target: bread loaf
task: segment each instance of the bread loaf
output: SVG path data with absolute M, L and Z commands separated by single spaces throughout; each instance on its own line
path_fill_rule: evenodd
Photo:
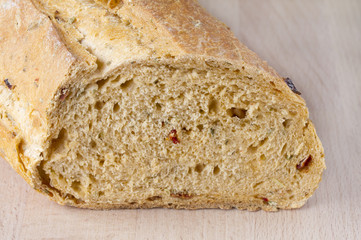
M 0 0 L 0 153 L 31 186 L 58 203 L 77 207 L 98 209 L 117 208 L 233 208 L 253 210 L 261 209 L 270 211 L 302 207 L 318 186 L 325 166 L 323 148 L 312 124 L 305 103 L 291 81 L 280 76 L 254 53 L 239 42 L 225 25 L 211 16 L 193 0 Z

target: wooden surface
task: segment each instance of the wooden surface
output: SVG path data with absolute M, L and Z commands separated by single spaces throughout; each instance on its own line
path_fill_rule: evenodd
M 301 1 L 287 0 L 201 0 L 202 5 L 213 14 L 230 26 L 240 40 L 266 60 L 284 76 L 288 76 L 293 80 L 307 102 L 314 123 L 325 148 L 327 168 L 319 188 L 314 195 L 302 209 L 275 213 L 251 212 L 232 210 L 198 210 L 194 211 L 157 209 L 149 210 L 131 210 L 91 211 L 59 206 L 31 189 L 20 176 L 18 176 L 4 160 L 0 159 L 0 239 L 361 239 L 361 0 L 305 0 Z

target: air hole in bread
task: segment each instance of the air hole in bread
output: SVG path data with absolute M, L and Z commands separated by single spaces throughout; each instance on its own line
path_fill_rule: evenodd
M 120 108 L 120 105 L 117 103 L 116 102 L 113 106 L 113 112 L 115 113 L 119 112 Z
M 154 201 L 162 199 L 162 197 L 160 196 L 151 196 L 153 197 L 149 197 L 145 200 L 150 201 Z
M 183 127 L 182 130 L 186 135 L 190 135 L 190 134 L 192 130 L 192 128 L 188 129 L 185 127 Z
M 297 111 L 291 111 L 288 113 L 292 116 L 296 116 L 297 115 Z
M 98 69 L 103 69 L 104 65 L 104 61 L 103 63 L 99 58 L 98 60 L 97 58 L 96 63 L 98 67 Z M 89 50 L 90 52 L 90 49 Z
M 164 89 L 165 88 L 165 84 L 164 83 L 160 83 L 159 85 L 158 83 L 158 88 L 160 89 Z
M 268 139 L 268 137 L 266 137 L 260 141 L 258 145 L 260 147 L 264 145 L 267 141 Z
M 201 131 L 202 131 L 204 127 L 203 124 L 198 124 L 200 125 L 197 125 L 198 130 Z
M 282 91 L 278 90 L 280 89 L 274 88 L 273 90 L 277 93 L 282 93 Z
M 74 181 L 73 183 L 72 181 L 71 188 L 76 192 L 80 192 L 81 190 L 81 185 L 80 181 Z
M 98 138 L 101 142 L 103 140 L 104 136 L 104 134 L 102 132 L 98 134 Z
M 247 111 L 247 110 L 239 108 L 230 108 L 232 109 L 228 109 L 227 112 L 228 116 L 240 118 L 238 119 L 242 119 L 246 117 Z
M 254 190 L 255 189 L 256 189 L 260 187 L 261 187 L 264 182 L 265 181 L 261 181 L 256 183 L 253 185 Z
M 100 101 L 98 101 L 96 102 L 94 107 L 96 108 L 94 109 L 101 110 L 102 109 L 105 103 L 106 102 Z
M 120 81 L 120 76 L 115 77 L 113 80 L 111 80 L 112 85 L 113 84 L 114 84 Z
M 82 160 L 83 158 L 83 156 L 79 153 L 76 154 L 76 159 L 78 160 Z
M 284 120 L 282 124 L 283 124 L 284 128 L 289 128 L 291 126 L 292 122 L 292 120 L 291 119 L 288 119 Z
M 247 148 L 247 153 L 252 154 L 256 152 L 258 148 L 258 146 L 254 146 L 252 145 Z
M 120 85 L 121 89 L 124 91 L 126 91 L 132 88 L 135 84 L 133 79 L 129 79 L 131 80 L 126 81 Z
M 99 160 L 99 166 L 103 166 L 105 162 L 105 160 L 101 160 L 100 162 Z
M 96 179 L 94 175 L 93 174 L 89 174 L 88 176 L 90 181 L 93 183 L 97 182 L 96 181 Z
M 24 154 L 25 144 L 24 139 L 21 139 L 18 143 L 16 148 L 18 152 L 18 153 L 23 154 Z M 25 172 L 26 170 L 26 169 L 21 157 L 19 159 L 20 164 L 23 166 Z
M 98 193 L 98 197 L 100 197 L 104 195 L 104 192 L 103 191 L 99 191 Z
M 104 80 L 100 80 L 96 82 L 97 86 L 98 86 L 98 90 L 102 89 L 103 86 L 107 83 L 108 79 L 102 79 Z
M 195 170 L 197 173 L 201 173 L 205 167 L 205 165 L 203 164 L 198 164 L 195 166 Z
M 94 147 L 95 149 L 97 145 L 95 141 L 92 139 L 90 142 L 90 147 L 94 149 Z
M 156 109 L 157 111 L 161 111 L 162 107 L 163 106 L 159 103 L 156 103 Z
M 287 148 L 287 143 L 285 143 L 282 148 L 281 151 L 281 155 L 285 155 L 284 154 Z
M 180 93 L 177 97 L 177 99 L 183 99 L 184 98 L 184 94 L 182 93 Z
M 62 149 L 64 148 L 64 144 L 67 139 L 67 132 L 63 127 L 59 133 L 57 138 L 53 139 L 52 142 L 51 147 L 52 145 L 53 151 L 63 150 Z
M 119 8 L 121 8 L 122 7 L 124 3 L 123 0 L 108 0 L 108 7 L 112 9 L 116 7 Z
M 114 131 L 114 135 L 117 136 L 119 136 L 120 133 L 119 130 L 115 129 Z
M 215 166 L 213 170 L 213 174 L 216 175 L 220 173 L 220 169 L 218 165 L 216 166 Z
M 212 98 L 211 98 L 208 105 L 208 112 L 211 113 L 216 113 L 214 114 L 218 113 L 219 105 L 218 101 L 216 99 Z
M 164 57 L 166 58 L 170 58 L 174 59 L 175 57 L 175 56 L 169 53 L 167 53 L 167 55 L 166 53 Z

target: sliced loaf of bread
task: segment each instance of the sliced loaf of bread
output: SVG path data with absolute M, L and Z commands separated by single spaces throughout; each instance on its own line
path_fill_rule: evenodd
M 59 203 L 78 207 L 99 209 L 112 208 L 233 208 L 253 210 L 261 209 L 270 210 L 300 208 L 317 188 L 325 168 L 323 148 L 312 124 L 305 103 L 291 81 L 280 76 L 254 53 L 237 40 L 227 26 L 212 17 L 193 0 L 61 0 L 2 0 L 0 7 L 0 153 L 31 186 Z

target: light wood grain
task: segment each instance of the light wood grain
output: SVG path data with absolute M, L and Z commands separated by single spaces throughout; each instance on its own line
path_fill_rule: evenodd
M 318 0 L 290 1 L 280 0 L 201 0 L 202 5 L 214 15 L 229 25 L 239 39 L 266 60 L 284 76 L 292 78 L 307 102 L 318 133 L 324 145 L 326 156 L 327 169 L 324 174 L 324 178 L 315 194 L 302 209 L 275 213 L 251 212 L 232 210 L 205 210 L 187 211 L 157 209 L 149 210 L 131 210 L 91 211 L 59 206 L 31 189 L 11 168 L 4 160 L 0 159 L 0 239 L 361 239 L 361 60 L 361 0 Z

